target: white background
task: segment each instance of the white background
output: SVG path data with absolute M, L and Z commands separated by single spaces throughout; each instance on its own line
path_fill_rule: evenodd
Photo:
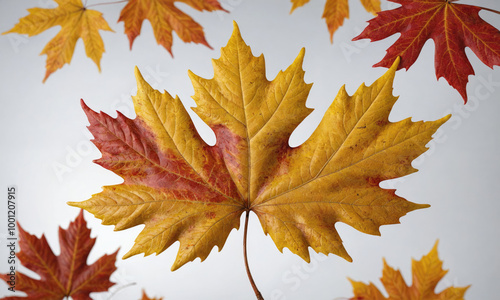
M 199 13 L 183 4 L 176 4 L 205 28 L 206 37 L 213 50 L 201 45 L 184 44 L 175 36 L 172 56 L 155 42 L 150 24 L 146 21 L 131 51 L 121 23 L 116 23 L 124 3 L 91 7 L 102 12 L 115 33 L 101 31 L 106 50 L 101 62 L 102 72 L 85 55 L 82 40 L 78 42 L 71 64 L 56 72 L 43 84 L 46 56 L 38 56 L 44 46 L 60 29 L 55 27 L 35 37 L 12 34 L 0 36 L 0 82 L 1 200 L 6 202 L 7 186 L 14 184 L 18 187 L 18 220 L 26 231 L 39 236 L 44 232 L 55 253 L 59 253 L 57 226 L 66 228 L 78 213 L 77 209 L 66 205 L 66 201 L 82 201 L 101 191 L 101 186 L 121 183 L 120 177 L 91 162 L 101 154 L 89 141 L 88 123 L 79 103 L 82 97 L 93 110 L 101 110 L 116 117 L 116 109 L 130 117 L 134 116 L 131 97 L 135 92 L 133 69 L 136 64 L 153 87 L 179 95 L 187 107 L 195 105 L 191 97 L 194 93 L 187 74 L 188 69 L 205 78 L 213 77 L 211 59 L 219 57 L 233 30 L 232 21 L 237 20 L 243 37 L 255 55 L 265 54 L 268 79 L 290 65 L 303 46 L 307 49 L 304 65 L 306 82 L 314 82 L 307 105 L 317 109 L 290 141 L 296 144 L 306 139 L 344 83 L 351 95 L 363 81 L 370 84 L 387 70 L 370 67 L 380 60 L 397 36 L 375 43 L 350 41 L 364 28 L 371 16 L 357 0 L 350 0 L 351 16 L 337 32 L 331 45 L 326 25 L 321 17 L 325 1 L 315 0 L 289 15 L 291 4 L 288 0 L 221 0 L 222 5 L 230 12 Z M 402 272 L 407 282 L 411 282 L 411 257 L 421 259 L 439 238 L 439 252 L 449 273 L 438 286 L 438 291 L 452 285 L 472 285 L 466 295 L 466 299 L 494 299 L 498 291 L 500 260 L 500 200 L 500 74 L 498 66 L 493 71 L 484 65 L 467 49 L 468 54 L 477 74 L 468 85 L 469 102 L 465 107 L 459 94 L 442 79 L 437 81 L 434 72 L 434 44 L 429 40 L 414 66 L 408 71 L 397 71 L 394 94 L 401 96 L 391 114 L 391 122 L 412 116 L 413 120 L 434 120 L 453 112 L 453 118 L 438 131 L 429 151 L 414 162 L 419 172 L 381 185 L 397 188 L 397 194 L 413 202 L 430 204 L 431 208 L 410 213 L 401 219 L 401 224 L 381 227 L 381 237 L 363 234 L 344 224 L 336 225 L 354 262 L 349 263 L 336 256 L 323 257 L 312 252 L 312 263 L 308 265 L 287 250 L 282 255 L 269 237 L 264 235 L 255 215 L 251 216 L 249 234 L 249 261 L 257 284 L 266 299 L 340 299 L 353 296 L 347 277 L 381 286 L 382 258 Z M 109 293 L 92 294 L 94 299 L 139 299 L 142 287 L 152 296 L 162 296 L 166 299 L 255 299 L 245 272 L 242 255 L 242 230 L 232 232 L 220 254 L 214 249 L 205 262 L 194 261 L 174 272 L 169 271 L 177 252 L 178 242 L 159 256 L 139 256 L 117 261 L 118 270 L 111 279 L 118 284 Z M 115 233 L 113 227 L 101 225 L 91 214 L 84 214 L 97 241 L 89 259 L 89 264 L 105 253 L 112 253 L 120 246 L 119 258 L 129 250 L 142 226 Z M 0 31 L 5 32 L 14 26 L 30 7 L 55 7 L 50 0 L 0 0 Z M 493 0 L 459 1 L 500 10 L 498 1 Z M 499 29 L 500 16 L 484 11 L 480 15 Z M 0 203 L 0 233 L 5 234 L 6 205 Z M 0 271 L 5 272 L 7 257 L 0 251 Z M 0 295 L 7 295 L 7 285 L 0 283 Z M 398 5 L 382 1 L 382 9 L 392 8 Z M 105 1 L 89 0 L 88 5 Z M 67 173 L 56 172 L 64 166 Z

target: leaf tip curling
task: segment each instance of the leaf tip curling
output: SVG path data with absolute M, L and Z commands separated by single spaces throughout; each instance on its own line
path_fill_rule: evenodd
M 80 104 L 82 108 L 86 111 L 86 110 L 90 109 L 83 99 L 80 99 Z
M 238 32 L 238 33 L 240 32 L 239 27 L 236 21 L 234 19 L 233 21 L 233 32 Z

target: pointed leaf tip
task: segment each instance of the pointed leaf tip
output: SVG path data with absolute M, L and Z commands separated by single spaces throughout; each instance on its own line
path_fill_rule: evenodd
M 84 110 L 85 111 L 90 109 L 83 99 L 80 99 L 80 104 L 81 106 Z
M 137 66 L 135 66 L 134 71 L 138 92 L 137 92 L 138 94 L 140 90 L 145 87 L 150 87 L 150 86 L 144 78 L 142 74 Z
M 234 19 L 233 21 L 233 32 L 238 31 L 236 32 L 240 32 L 239 27 L 236 21 Z
M 305 51 L 306 51 L 305 47 L 302 47 L 296 59 L 300 64 L 302 67 L 305 55 Z
M 233 30 L 229 42 L 228 40 L 228 44 L 229 44 L 231 40 L 235 39 L 241 41 L 246 45 L 241 34 L 241 32 L 239 26 L 236 21 L 233 21 Z
M 76 219 L 80 221 L 84 221 L 84 210 L 80 208 L 79 213 L 80 214 L 78 214 Z
M 84 207 L 83 203 L 85 202 L 77 202 L 69 201 L 65 203 L 67 204 L 67 205 L 78 208 L 83 209 Z
M 437 239 L 433 246 L 433 248 L 432 248 L 430 253 L 435 254 L 437 258 L 438 254 L 438 251 L 439 239 Z
M 142 74 L 137 66 L 135 66 L 134 69 L 134 74 L 137 80 L 140 78 L 140 79 L 144 80 Z

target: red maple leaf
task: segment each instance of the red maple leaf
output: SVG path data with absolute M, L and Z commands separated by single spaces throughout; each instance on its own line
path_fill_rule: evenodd
M 498 13 L 497 11 L 470 5 L 456 4 L 456 0 L 388 0 L 403 5 L 395 9 L 381 12 L 371 21 L 362 33 L 352 40 L 368 38 L 372 41 L 381 40 L 399 32 L 401 36 L 387 51 L 386 55 L 375 67 L 380 66 L 389 68 L 397 57 L 401 57 L 399 69 L 403 68 L 408 69 L 416 60 L 423 46 L 428 39 L 433 39 L 436 48 L 435 65 L 437 78 L 443 77 L 461 94 L 466 104 L 467 100 L 466 87 L 469 75 L 473 75 L 474 71 L 465 53 L 465 47 L 469 47 L 483 63 L 491 68 L 495 65 L 500 65 L 500 31 L 480 18 L 478 13 L 483 9 Z
M 56 300 L 71 296 L 73 300 L 91 300 L 89 293 L 106 291 L 115 284 L 109 281 L 109 277 L 116 269 L 115 264 L 117 252 L 103 256 L 91 265 L 87 265 L 87 258 L 95 242 L 95 238 L 90 238 L 90 229 L 86 228 L 87 224 L 83 217 L 83 209 L 75 220 L 71 222 L 67 230 L 59 228 L 59 241 L 61 249 L 59 256 L 54 255 L 44 235 L 39 238 L 24 231 L 19 224 L 19 245 L 21 249 L 17 256 L 23 266 L 37 273 L 42 278 L 37 280 L 19 272 L 15 273 L 15 290 L 25 292 L 28 297 L 6 297 L 2 300 L 17 299 L 45 299 Z M 11 281 L 11 274 L 0 274 L 0 278 L 6 282 Z

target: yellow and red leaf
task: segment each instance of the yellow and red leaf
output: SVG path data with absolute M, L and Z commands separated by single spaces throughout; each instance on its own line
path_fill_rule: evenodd
M 203 261 L 215 245 L 221 250 L 232 228 L 239 228 L 241 213 L 253 211 L 258 217 L 265 233 L 270 235 L 280 252 L 284 247 L 308 261 L 310 247 L 317 252 L 333 253 L 351 261 L 334 226 L 336 222 L 343 222 L 365 233 L 378 235 L 380 225 L 398 223 L 400 217 L 413 210 L 428 206 L 410 202 L 396 195 L 395 191 L 380 188 L 381 181 L 407 175 L 416 171 L 411 165 L 412 160 L 427 150 L 426 146 L 433 134 L 449 117 L 427 122 L 412 122 L 408 119 L 393 123 L 387 119 L 397 98 L 392 95 L 392 84 L 398 62 L 384 75 L 369 87 L 362 85 L 352 97 L 342 88 L 312 136 L 299 147 L 290 147 L 288 143 L 291 134 L 312 110 L 305 106 L 311 84 L 305 84 L 303 67 L 304 49 L 286 70 L 279 72 L 274 80 L 267 81 L 263 56 L 255 57 L 241 37 L 237 25 L 226 47 L 222 48 L 220 58 L 213 61 L 214 77 L 208 80 L 189 72 L 195 92 L 193 97 L 197 104 L 194 110 L 214 132 L 217 140 L 215 146 L 209 146 L 201 139 L 180 99 L 150 88 L 137 70 L 138 93 L 133 99 L 137 117 L 131 120 L 119 113 L 117 118 L 95 112 L 81 102 L 90 122 L 89 129 L 95 137 L 94 143 L 103 154 L 96 162 L 124 178 L 123 184 L 104 187 L 102 192 L 83 202 L 72 202 L 68 204 L 88 210 L 107 225 L 114 225 L 118 231 L 142 224 L 146 224 L 127 255 L 160 253 L 179 240 L 180 246 L 173 270 L 198 257 Z

